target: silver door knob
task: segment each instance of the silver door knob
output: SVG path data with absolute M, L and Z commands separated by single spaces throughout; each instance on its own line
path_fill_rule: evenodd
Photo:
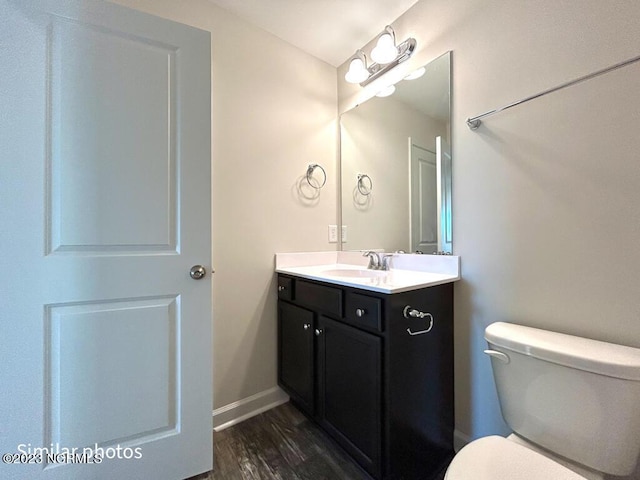
M 205 268 L 201 265 L 194 265 L 190 270 L 190 275 L 192 279 L 198 280 L 204 278 L 206 274 L 206 272 Z
M 303 324 L 304 331 L 305 330 L 307 330 L 311 328 L 311 325 L 307 323 Z
M 321 329 L 315 329 L 315 334 L 316 336 L 320 336 L 323 332 L 323 330 Z
M 359 317 L 363 317 L 366 313 L 366 311 L 367 310 L 358 308 L 357 310 L 356 308 L 356 316 Z

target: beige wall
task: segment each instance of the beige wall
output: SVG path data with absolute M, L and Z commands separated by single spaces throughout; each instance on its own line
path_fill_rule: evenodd
M 335 244 L 327 244 L 327 225 L 336 223 L 336 69 L 273 36 L 202 0 L 179 2 L 172 0 L 115 0 L 120 4 L 210 31 L 212 38 L 212 103 L 213 266 L 216 272 L 213 278 L 214 336 L 214 407 L 219 408 L 276 386 L 276 298 L 274 284 L 274 253 L 280 251 L 307 251 L 335 249 Z M 298 195 L 297 186 L 309 163 L 319 163 L 326 169 L 328 180 L 317 199 L 310 201 Z
M 409 155 L 408 136 L 416 144 L 435 152 L 435 140 L 438 135 L 447 136 L 446 125 L 391 97 L 373 98 L 341 116 L 341 130 L 342 224 L 347 226 L 348 240 L 343 246 L 345 250 L 381 248 L 387 251 L 405 250 L 410 252 L 409 217 Z M 373 184 L 372 192 L 367 198 L 357 191 L 357 173 L 365 173 L 369 175 Z M 364 188 L 368 187 L 368 181 L 364 179 Z M 434 203 L 434 230 L 436 210 Z
M 547 96 L 489 118 L 477 133 L 467 129 L 465 119 L 640 54 L 640 2 L 633 0 L 604 1 L 598 0 L 538 0 L 534 2 L 503 0 L 422 0 L 393 24 L 400 40 L 411 34 L 418 39 L 418 55 L 405 67 L 408 71 L 448 50 L 453 50 L 453 113 L 452 117 L 454 253 L 462 256 L 462 281 L 455 286 L 456 426 L 461 433 L 473 437 L 506 431 L 497 404 L 489 361 L 482 353 L 484 326 L 496 321 L 508 321 L 640 347 L 640 175 L 638 126 L 640 122 L 640 63 Z M 339 103 L 342 112 L 367 94 L 342 81 L 345 65 L 339 69 Z

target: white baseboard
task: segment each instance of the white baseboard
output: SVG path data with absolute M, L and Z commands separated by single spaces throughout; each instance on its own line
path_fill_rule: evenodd
M 272 388 L 258 393 L 251 396 L 221 407 L 213 411 L 213 425 L 214 431 L 220 431 L 263 412 L 289 401 L 289 396 L 277 386 Z
M 472 439 L 467 435 L 456 429 L 455 428 L 453 436 L 453 446 L 456 453 L 467 444 L 471 442 Z

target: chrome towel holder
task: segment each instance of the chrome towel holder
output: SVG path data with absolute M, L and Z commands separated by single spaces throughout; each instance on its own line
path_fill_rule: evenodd
M 466 122 L 468 126 L 471 130 L 477 130 L 482 123 L 481 119 L 495 114 L 540 97 L 593 78 L 598 76 L 640 61 L 640 55 L 611 66 L 554 87 L 504 106 L 467 119 Z
M 357 188 L 360 193 L 365 196 L 367 196 L 371 194 L 372 188 L 372 181 L 370 177 L 366 174 L 357 174 Z M 364 179 L 368 179 L 368 183 L 370 185 L 366 188 L 365 183 Z
M 431 331 L 434 325 L 434 318 L 432 314 L 427 312 L 422 312 L 414 308 L 409 305 L 406 305 L 403 310 L 403 316 L 408 319 L 415 318 L 423 319 L 428 317 L 429 321 L 429 325 L 426 329 L 418 331 L 412 331 L 411 328 L 407 328 L 407 333 L 412 336 L 420 335 L 428 333 Z
M 312 188 L 317 189 L 321 189 L 325 185 L 327 178 L 326 172 L 322 166 L 318 164 L 309 164 L 306 173 L 306 179 L 308 183 Z M 316 168 L 320 169 L 323 175 L 323 179 L 322 183 L 318 186 L 313 184 L 318 182 L 312 182 L 314 172 Z

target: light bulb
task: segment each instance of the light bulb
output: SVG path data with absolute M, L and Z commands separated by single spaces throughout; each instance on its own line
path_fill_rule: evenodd
M 420 67 L 422 68 L 417 69 L 405 77 L 403 78 L 406 80 L 411 80 L 419 78 L 426 72 L 426 68 L 424 67 Z
M 365 67 L 362 58 L 355 58 L 351 61 L 348 72 L 345 75 L 345 80 L 349 83 L 361 83 L 369 77 L 369 73 Z
M 378 64 L 387 64 L 395 60 L 398 54 L 398 50 L 390 33 L 384 33 L 379 38 L 375 48 L 371 52 L 371 59 Z
M 386 87 L 375 95 L 378 97 L 386 97 L 391 95 L 395 92 L 396 88 L 395 85 L 391 85 L 387 87 Z

